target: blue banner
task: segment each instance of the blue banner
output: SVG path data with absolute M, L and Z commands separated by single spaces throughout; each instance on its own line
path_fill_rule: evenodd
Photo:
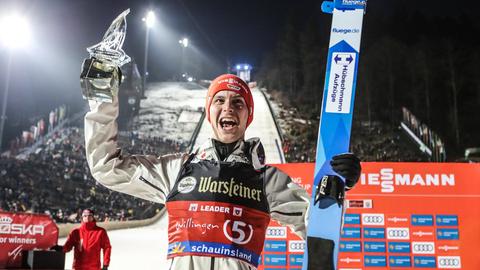
M 266 240 L 264 244 L 264 251 L 271 252 L 286 252 L 287 250 L 287 244 L 285 240 Z
M 433 215 L 412 215 L 411 219 L 412 225 L 413 226 L 433 226 Z
M 267 266 L 286 266 L 287 264 L 286 258 L 286 254 L 264 254 L 264 265 Z
M 410 242 L 389 242 L 388 244 L 390 254 L 391 253 L 410 253 L 411 249 Z
M 458 226 L 458 216 L 456 215 L 437 215 L 436 218 L 436 225 L 439 226 Z
M 372 252 L 385 253 L 386 251 L 386 246 L 385 242 L 381 242 L 365 241 L 364 244 L 364 251 L 367 252 Z
M 344 227 L 341 232 L 341 237 L 344 238 L 361 238 L 361 231 L 359 227 Z
M 387 266 L 386 257 L 387 256 L 375 256 L 365 255 L 364 258 L 364 265 L 367 267 L 383 267 Z
M 201 254 L 212 256 L 226 256 L 236 258 L 247 262 L 253 265 L 257 266 L 259 261 L 259 255 L 247 250 L 243 249 L 237 247 L 232 245 L 209 242 L 184 241 L 182 242 L 177 242 L 169 244 L 168 249 L 168 256 L 174 256 L 182 254 L 203 255 Z
M 289 257 L 289 265 L 292 266 L 302 266 L 303 260 L 303 254 L 290 254 Z
M 410 256 L 390 256 L 389 259 L 389 266 L 392 267 L 410 267 L 411 265 L 411 260 Z
M 360 225 L 361 220 L 360 218 L 360 214 L 345 214 L 344 219 L 344 224 L 353 225 Z
M 438 241 L 439 240 L 458 240 L 459 238 L 459 233 L 458 229 L 446 228 L 437 228 L 436 232 Z
M 381 239 L 385 239 L 385 229 L 383 228 L 364 228 L 364 238 Z
M 360 252 L 362 251 L 361 246 L 361 242 L 359 241 L 340 241 L 340 251 L 343 252 Z
M 414 256 L 414 267 L 419 268 L 436 268 L 436 258 L 433 256 Z

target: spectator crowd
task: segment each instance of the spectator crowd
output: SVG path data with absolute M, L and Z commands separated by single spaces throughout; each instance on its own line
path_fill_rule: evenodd
M 374 121 L 364 121 L 353 119 L 350 147 L 350 151 L 354 152 L 363 161 L 401 161 L 405 162 L 428 161 L 428 157 L 421 154 L 410 144 L 399 128 L 385 123 Z M 294 108 L 284 109 L 282 105 L 288 102 L 282 102 L 282 96 L 273 94 L 271 96 L 276 98 L 275 103 L 279 104 L 276 108 L 275 113 L 282 130 L 284 138 L 283 145 L 283 151 L 285 156 L 286 162 L 315 162 L 319 119 L 319 116 L 308 115 L 301 112 L 310 111 L 306 108 Z
M 157 204 L 110 190 L 97 183 L 91 176 L 85 157 L 83 130 L 77 127 L 67 127 L 58 130 L 34 151 L 24 159 L 19 159 L 15 157 L 0 157 L 0 210 L 5 211 L 43 213 L 50 214 L 58 223 L 79 222 L 81 218 L 81 209 L 94 207 L 98 221 L 142 219 L 152 217 L 161 206 Z M 177 142 L 155 138 L 123 138 L 119 142 L 127 153 L 159 154 L 182 150 L 183 145 Z

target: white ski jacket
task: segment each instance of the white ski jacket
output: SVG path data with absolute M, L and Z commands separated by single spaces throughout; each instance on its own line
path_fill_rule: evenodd
M 89 100 L 90 111 L 85 115 L 85 136 L 86 156 L 93 177 L 107 188 L 161 204 L 165 204 L 168 195 L 175 182 L 183 164 L 188 159 L 189 153 L 180 153 L 161 156 L 147 155 L 123 155 L 117 144 L 117 132 L 118 100 L 116 97 L 113 103 L 106 103 Z M 309 202 L 310 198 L 304 189 L 293 183 L 289 176 L 274 167 L 266 166 L 265 177 L 265 191 L 270 211 L 270 217 L 283 225 L 289 226 L 297 234 L 305 240 Z M 184 256 L 170 259 L 167 269 L 184 270 L 194 270 L 227 269 L 233 270 L 256 269 L 252 265 L 234 258 L 194 256 Z M 256 167 L 262 166 L 251 154 L 245 152 L 246 145 L 251 145 L 249 152 L 260 143 L 258 139 L 252 139 L 246 142 L 239 141 L 231 155 L 227 157 L 225 161 L 231 161 L 251 163 Z M 220 160 L 210 138 L 200 148 L 196 150 L 194 159 L 207 159 Z

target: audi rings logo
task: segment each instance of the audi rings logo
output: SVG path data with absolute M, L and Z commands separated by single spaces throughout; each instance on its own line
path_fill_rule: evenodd
M 305 241 L 297 240 L 292 240 L 290 241 L 289 242 L 289 252 L 304 252 L 305 248 Z
M 374 225 L 383 226 L 384 224 L 384 214 L 362 214 L 362 221 L 363 225 Z
M 286 238 L 287 232 L 286 227 L 268 227 L 266 231 L 266 237 L 269 238 Z
M 421 244 L 417 244 L 416 246 L 415 244 L 413 250 L 419 252 L 430 252 L 434 250 L 433 245 L 429 244 L 431 245 Z
M 459 256 L 439 256 L 437 257 L 438 263 L 438 268 L 443 269 L 460 269 L 461 267 L 461 261 Z
M 188 193 L 192 191 L 195 188 L 197 181 L 194 177 L 190 176 L 189 176 L 180 180 L 177 188 L 180 193 Z
M 443 259 L 439 259 L 439 266 L 458 266 L 460 263 L 458 259 L 450 258 L 445 258 Z
M 0 216 L 0 223 L 7 223 L 9 224 L 13 222 L 13 219 L 10 217 L 6 216 L 2 216 L 1 218 Z
M 408 236 L 408 232 L 407 232 L 403 230 L 391 230 L 388 232 L 388 236 L 393 237 L 404 237 Z
M 390 239 L 396 239 L 405 240 L 409 239 L 409 228 L 387 228 L 387 238 Z
M 417 254 L 434 254 L 435 250 L 435 246 L 434 242 L 412 242 L 412 253 Z

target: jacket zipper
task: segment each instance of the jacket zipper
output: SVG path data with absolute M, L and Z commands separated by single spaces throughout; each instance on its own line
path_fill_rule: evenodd
M 154 185 L 143 177 L 144 176 L 140 176 L 139 179 L 140 180 L 153 188 L 161 192 L 162 192 L 162 193 L 165 197 L 166 195 L 163 190 L 158 187 Z
M 288 213 L 277 211 L 271 211 L 271 213 L 277 213 L 282 215 L 291 216 L 301 216 L 304 214 L 301 212 L 296 212 Z

